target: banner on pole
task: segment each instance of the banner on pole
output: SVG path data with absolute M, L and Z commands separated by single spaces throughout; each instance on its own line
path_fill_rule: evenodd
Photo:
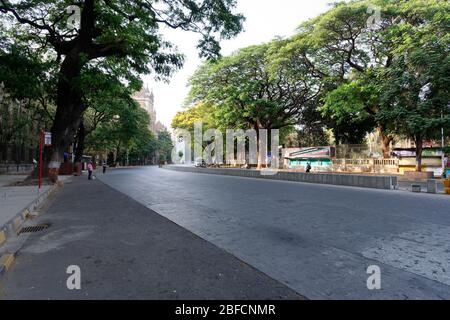
M 49 132 L 45 132 L 44 141 L 45 146 L 51 146 L 52 144 L 52 134 Z

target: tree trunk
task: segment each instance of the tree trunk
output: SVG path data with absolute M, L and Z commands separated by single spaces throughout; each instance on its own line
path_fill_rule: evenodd
M 66 57 L 61 67 L 58 83 L 56 104 L 57 108 L 55 117 L 51 131 L 52 133 L 52 144 L 50 158 L 48 165 L 49 171 L 49 177 L 52 182 L 57 182 L 59 170 L 60 165 L 63 160 L 63 154 L 73 142 L 74 138 L 79 127 L 80 121 L 85 108 L 82 104 L 81 92 L 75 82 L 80 75 L 81 69 L 81 65 L 79 59 L 78 54 L 71 54 Z
M 86 107 L 82 103 L 82 92 L 80 86 L 80 75 L 83 67 L 91 57 L 96 57 L 100 52 L 95 52 L 92 39 L 95 29 L 95 0 L 85 0 L 81 14 L 80 21 L 79 35 L 74 39 L 74 43 L 69 42 L 69 48 L 67 52 L 61 48 L 62 52 L 57 52 L 65 57 L 60 68 L 58 78 L 56 104 L 57 108 L 55 117 L 51 131 L 52 133 L 52 145 L 48 167 L 49 169 L 49 177 L 53 182 L 57 182 L 60 164 L 63 159 L 63 154 L 72 143 L 78 130 L 81 117 Z
M 415 140 L 416 146 L 416 172 L 422 172 L 422 161 L 423 143 L 422 137 L 421 135 L 417 135 Z
M 258 151 L 258 155 L 257 160 L 258 158 L 257 166 L 257 170 L 262 170 L 263 168 L 263 159 L 262 152 Z
M 391 156 L 390 143 L 394 140 L 393 136 L 389 135 L 388 136 L 385 132 L 385 128 L 383 126 L 379 126 L 378 131 L 380 136 L 381 142 L 381 147 L 383 155 L 383 158 L 390 158 Z

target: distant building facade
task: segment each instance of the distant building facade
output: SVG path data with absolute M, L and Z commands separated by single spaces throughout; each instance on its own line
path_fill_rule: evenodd
M 154 100 L 154 95 L 153 90 L 150 90 L 147 86 L 138 92 L 133 95 L 134 100 L 139 103 L 140 107 L 146 110 L 150 117 L 150 124 L 149 128 L 152 133 L 157 137 L 163 131 L 167 130 L 165 126 L 159 121 L 157 121 L 157 114 L 155 109 Z

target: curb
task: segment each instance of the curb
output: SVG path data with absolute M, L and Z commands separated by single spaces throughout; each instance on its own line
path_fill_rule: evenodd
M 34 212 L 61 184 L 55 184 L 36 199 L 30 203 L 27 207 L 22 210 L 12 219 L 7 223 L 0 227 L 0 250 L 7 243 L 8 239 L 10 239 L 18 236 L 18 232 L 19 232 L 22 225 L 26 220 L 30 218 L 32 212 Z M 10 252 L 6 250 L 0 257 L 0 277 L 2 277 L 11 267 L 15 260 L 16 252 Z
M 398 190 L 398 181 L 396 176 L 381 176 L 359 175 L 353 175 L 333 173 L 309 173 L 285 171 L 274 170 L 267 173 L 261 170 L 234 169 L 214 168 L 200 168 L 170 165 L 162 167 L 163 169 L 182 172 L 196 173 L 229 176 L 234 176 L 246 178 L 254 178 L 272 180 L 328 185 L 387 190 Z

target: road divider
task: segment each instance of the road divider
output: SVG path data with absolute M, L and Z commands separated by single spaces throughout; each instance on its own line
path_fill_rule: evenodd
M 344 174 L 322 173 L 310 173 L 296 172 L 280 171 L 274 174 L 264 174 L 264 170 L 232 169 L 210 168 L 201 168 L 182 166 L 171 165 L 167 166 L 164 166 L 164 169 L 185 172 L 210 174 L 266 179 L 307 183 L 322 184 L 368 188 L 391 190 L 397 189 L 398 181 L 396 176 L 374 176 L 364 175 Z

